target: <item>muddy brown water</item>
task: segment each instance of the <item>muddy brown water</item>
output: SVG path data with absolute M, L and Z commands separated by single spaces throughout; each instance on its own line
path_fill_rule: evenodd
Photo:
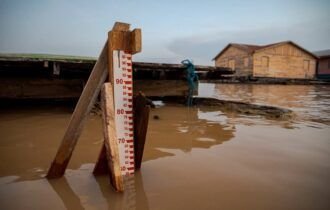
M 103 141 L 100 116 L 91 115 L 75 150 L 64 178 L 48 181 L 44 176 L 57 150 L 71 114 L 73 107 L 63 106 L 29 106 L 1 107 L 0 112 L 0 209 L 166 209 L 330 209 L 330 86 L 238 85 L 200 84 L 200 95 L 279 106 L 292 109 L 298 116 L 292 120 L 271 120 L 258 116 L 244 115 L 231 112 L 221 112 L 215 107 L 202 107 L 188 108 L 180 106 L 161 106 L 151 111 L 147 140 L 141 171 L 127 181 L 131 187 L 123 194 L 116 193 L 110 188 L 108 176 L 93 177 L 92 170 Z M 160 119 L 153 119 L 156 114 Z

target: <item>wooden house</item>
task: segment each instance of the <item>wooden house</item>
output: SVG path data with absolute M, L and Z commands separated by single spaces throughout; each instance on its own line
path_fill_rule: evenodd
M 303 48 L 291 41 L 283 42 L 260 46 L 261 45 L 253 45 L 230 43 L 221 51 L 216 55 L 214 59 L 216 67 L 228 67 L 236 71 L 236 77 L 265 77 L 276 78 L 299 79 L 311 79 L 315 77 L 316 69 L 317 57 L 312 53 Z
M 320 79 L 325 79 L 329 80 L 330 78 L 330 50 L 325 50 L 321 51 L 315 52 L 316 55 L 320 57 L 319 58 L 317 68 L 317 78 Z

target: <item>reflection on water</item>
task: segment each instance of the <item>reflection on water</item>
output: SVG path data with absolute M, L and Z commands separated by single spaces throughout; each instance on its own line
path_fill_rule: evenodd
M 10 177 L 6 177 L 0 178 L 1 185 L 0 192 L 0 203 L 1 209 L 72 209 L 76 210 L 85 209 L 106 209 L 117 210 L 128 209 L 132 210 L 137 209 L 149 209 L 146 195 L 144 189 L 141 172 L 137 172 L 134 177 L 125 177 L 125 193 L 118 193 L 113 190 L 109 183 L 109 177 L 105 175 L 94 177 L 92 174 L 93 164 L 87 164 L 76 170 L 67 170 L 64 177 L 57 179 L 48 180 L 44 178 L 30 181 L 9 181 Z
M 110 186 L 107 176 L 100 176 L 96 177 L 96 180 L 102 193 L 103 197 L 107 202 L 109 209 L 113 209 L 117 210 L 122 209 L 144 209 L 148 210 L 149 208 L 147 198 L 144 189 L 143 183 L 142 176 L 140 172 L 136 172 L 135 176 L 125 177 L 125 193 L 117 193 L 112 190 L 109 190 Z
M 69 185 L 65 177 L 61 177 L 63 178 L 57 179 L 49 180 L 49 183 L 53 189 L 61 199 L 63 202 L 63 203 L 67 209 L 73 209 L 80 210 L 84 209 L 81 203 L 79 198 L 74 192 Z
M 99 116 L 90 116 L 64 177 L 60 179 L 50 180 L 43 178 L 56 152 L 69 120 L 72 108 L 55 106 L 21 107 L 0 107 L 0 209 L 159 209 L 329 209 L 330 183 L 329 105 L 330 92 L 328 88 L 323 86 L 295 86 L 225 85 L 205 84 L 199 86 L 209 91 L 200 91 L 201 95 L 233 100 L 241 100 L 287 107 L 294 110 L 298 116 L 298 120 L 286 121 L 269 120 L 259 116 L 251 116 L 229 112 L 221 112 L 215 107 L 200 107 L 188 108 L 180 106 L 162 106 L 151 110 L 146 144 L 141 171 L 126 181 L 129 190 L 122 194 L 114 192 L 110 185 L 108 176 L 93 177 L 92 170 L 103 142 L 101 120 Z
M 189 108 L 185 109 L 181 106 L 171 106 L 169 107 L 161 107 L 151 112 L 152 116 L 158 116 L 160 120 L 152 120 L 149 126 L 148 135 L 148 139 L 152 139 L 152 142 L 146 145 L 146 149 L 147 153 L 144 157 L 144 161 L 150 160 L 162 157 L 175 155 L 174 154 L 163 149 L 178 149 L 184 152 L 190 152 L 194 148 L 209 148 L 215 145 L 217 145 L 229 140 L 234 136 L 235 126 L 233 125 L 226 124 L 226 115 L 218 111 L 209 112 L 207 111 L 202 111 L 202 108 Z
M 9 161 L 1 161 L 0 166 L 1 176 L 19 175 L 19 179 L 16 181 L 37 179 L 41 178 L 47 171 L 50 163 L 64 134 L 71 112 L 67 107 L 47 107 L 25 107 L 24 109 L 18 108 L 6 108 L 0 109 L 0 128 L 1 140 L 0 145 L 0 159 Z M 99 117 L 95 116 L 91 116 L 89 122 L 86 126 L 78 143 L 76 152 L 78 156 L 75 155 L 70 162 L 70 168 L 77 169 L 81 166 L 81 160 L 89 162 L 94 162 L 97 156 L 97 152 L 103 140 Z
M 259 104 L 263 104 L 283 107 L 288 108 L 296 112 L 302 121 L 310 120 L 330 125 L 330 111 L 328 107 L 330 106 L 330 86 L 326 85 L 325 86 L 319 85 L 315 86 L 309 85 L 269 85 L 237 84 L 215 84 L 203 83 L 199 85 L 199 95 L 202 96 L 213 97 L 228 100 L 235 100 Z

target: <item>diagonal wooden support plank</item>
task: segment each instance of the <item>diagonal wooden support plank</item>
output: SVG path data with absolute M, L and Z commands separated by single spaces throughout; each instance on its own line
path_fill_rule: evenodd
M 83 91 L 72 115 L 69 124 L 56 155 L 47 174 L 47 178 L 57 178 L 63 176 L 63 175 L 71 157 L 74 149 L 82 130 L 84 124 L 88 114 L 93 106 L 96 100 L 102 86 L 105 81 L 106 81 L 108 73 L 108 42 L 106 42 L 104 47 L 94 67 Z

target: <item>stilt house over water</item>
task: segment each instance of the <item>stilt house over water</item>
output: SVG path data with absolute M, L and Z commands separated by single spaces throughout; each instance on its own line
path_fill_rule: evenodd
M 322 50 L 324 51 L 313 52 L 318 56 L 319 56 L 317 71 L 317 78 L 319 79 L 326 80 L 330 80 L 330 50 Z
M 301 79 L 311 79 L 315 77 L 316 73 L 317 56 L 293 42 L 291 40 L 262 46 L 258 45 L 252 45 L 232 43 L 228 44 L 225 48 L 216 55 L 214 59 L 216 67 L 228 67 L 236 71 L 236 76 L 241 77 L 256 77 L 263 78 L 261 77 L 276 78 Z

